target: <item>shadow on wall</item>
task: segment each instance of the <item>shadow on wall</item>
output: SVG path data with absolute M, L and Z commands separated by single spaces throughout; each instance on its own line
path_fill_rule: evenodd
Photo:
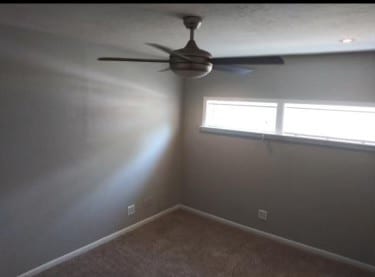
M 0 276 L 14 276 L 78 248 L 178 202 L 179 163 L 178 158 L 179 140 L 177 134 L 180 101 L 179 82 L 170 74 L 157 73 L 158 66 L 115 64 L 101 64 L 95 58 L 103 54 L 130 55 L 119 50 L 101 45 L 95 45 L 63 37 L 2 25 L 0 29 L 2 40 L 0 47 L 0 150 L 2 154 L 0 158 L 1 183 L 0 192 L 0 250 L 0 272 Z M 153 197 L 152 205 L 143 209 L 133 218 L 127 217 L 127 205 L 134 203 L 141 205 L 146 197 Z

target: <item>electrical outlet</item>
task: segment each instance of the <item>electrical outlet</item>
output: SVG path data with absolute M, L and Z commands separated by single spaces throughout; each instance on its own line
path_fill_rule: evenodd
M 258 212 L 258 218 L 264 221 L 267 221 L 267 217 L 268 213 L 266 210 L 259 209 Z
M 135 209 L 135 205 L 133 204 L 129 206 L 128 207 L 128 215 L 132 215 L 135 214 L 136 210 Z

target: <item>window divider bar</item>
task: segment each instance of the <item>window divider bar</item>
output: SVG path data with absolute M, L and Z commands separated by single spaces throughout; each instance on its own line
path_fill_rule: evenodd
M 276 120 L 276 134 L 281 135 L 283 132 L 283 127 L 284 109 L 284 101 L 280 101 L 282 100 L 278 101 L 277 109 Z

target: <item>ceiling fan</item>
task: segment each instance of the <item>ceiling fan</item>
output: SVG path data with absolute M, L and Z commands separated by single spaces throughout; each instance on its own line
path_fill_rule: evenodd
M 202 18 L 198 16 L 184 16 L 183 19 L 185 27 L 190 29 L 190 39 L 184 48 L 176 50 L 171 49 L 168 47 L 154 43 L 145 43 L 148 45 L 156 48 L 164 52 L 169 54 L 169 59 L 148 59 L 132 58 L 110 57 L 101 57 L 97 60 L 104 61 L 111 61 L 144 62 L 165 63 L 169 63 L 169 67 L 160 71 L 166 71 L 171 70 L 178 75 L 185 78 L 200 78 L 206 76 L 213 70 L 225 71 L 241 75 L 245 75 L 255 70 L 242 65 L 280 65 L 285 63 L 282 58 L 278 56 L 261 56 L 251 57 L 247 56 L 243 57 L 221 57 L 215 58 L 208 52 L 199 48 L 194 40 L 194 31 L 199 28 L 202 22 Z

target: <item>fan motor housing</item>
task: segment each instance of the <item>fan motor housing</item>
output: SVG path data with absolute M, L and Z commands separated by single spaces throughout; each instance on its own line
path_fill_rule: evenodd
M 209 60 L 213 57 L 209 52 L 199 49 L 194 40 L 190 40 L 185 47 L 181 49 L 175 50 L 170 56 L 170 67 L 173 72 L 180 76 L 190 78 L 200 78 L 205 76 L 209 74 L 212 70 L 213 65 Z M 193 61 L 188 61 L 178 56 L 173 54 L 173 53 L 177 53 L 187 57 Z

